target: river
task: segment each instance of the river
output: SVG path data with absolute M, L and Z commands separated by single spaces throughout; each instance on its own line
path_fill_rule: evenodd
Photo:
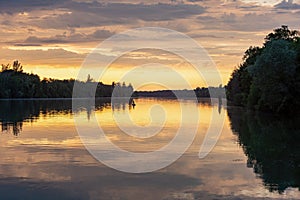
M 200 101 L 167 99 L 142 99 L 135 99 L 135 106 L 120 102 L 111 103 L 109 99 L 98 99 L 94 104 L 89 101 L 82 100 L 81 106 L 72 110 L 72 100 L 0 100 L 0 122 L 1 126 L 0 143 L 0 199 L 6 199 L 261 199 L 300 199 L 300 121 L 296 119 L 279 119 L 269 115 L 250 112 L 237 107 L 225 106 L 224 102 L 212 102 L 208 99 L 200 99 Z M 160 169 L 145 173 L 128 173 L 117 170 L 94 158 L 87 150 L 78 133 L 78 125 L 88 132 L 91 124 L 96 121 L 109 141 L 125 151 L 139 153 L 152 152 L 165 146 L 176 136 L 177 130 L 183 125 L 191 129 L 182 129 L 187 137 L 191 135 L 195 128 L 195 135 L 191 144 L 183 155 L 168 165 Z M 214 138 L 216 143 L 212 150 L 202 158 L 199 157 L 199 152 L 210 127 L 215 132 L 217 123 L 222 123 L 220 131 Z M 137 170 L 136 161 L 112 156 L 109 161 L 126 166 L 131 170 Z M 186 109 L 190 115 L 182 115 L 182 109 Z M 197 123 L 188 116 L 198 116 Z M 102 153 L 105 153 L 106 147 L 101 145 Z M 118 126 L 122 125 L 123 129 Z

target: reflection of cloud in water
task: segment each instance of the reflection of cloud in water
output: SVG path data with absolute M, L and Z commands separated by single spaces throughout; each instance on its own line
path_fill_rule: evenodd
M 23 119 L 22 133 L 16 137 L 11 134 L 0 134 L 0 197 L 4 199 L 12 198 L 17 200 L 21 196 L 25 199 L 41 199 L 87 199 L 181 199 L 257 199 L 265 197 L 280 199 L 284 198 L 290 199 L 299 197 L 299 191 L 289 188 L 281 195 L 277 193 L 271 193 L 263 184 L 262 179 L 256 177 L 251 168 L 247 168 L 247 156 L 245 156 L 243 150 L 236 142 L 238 136 L 232 134 L 230 123 L 239 124 L 234 118 L 227 118 L 221 137 L 213 151 L 204 159 L 199 160 L 197 155 L 210 121 L 213 109 L 218 110 L 219 104 L 217 100 L 212 102 L 208 101 L 200 101 L 197 107 L 200 111 L 200 125 L 195 141 L 186 154 L 170 166 L 159 171 L 147 174 L 129 174 L 118 172 L 103 165 L 94 159 L 84 148 L 79 139 L 74 126 L 71 111 L 71 103 L 67 101 L 53 105 L 49 102 L 37 103 L 38 112 L 34 108 L 29 112 L 19 112 Z M 154 149 L 163 145 L 173 137 L 171 132 L 175 130 L 176 117 L 161 134 L 149 139 L 151 144 L 144 148 L 147 143 L 144 139 L 135 140 L 118 132 L 114 124 L 110 121 L 112 110 L 109 104 L 103 103 L 93 113 L 99 119 L 106 123 L 106 129 L 111 131 L 108 135 L 113 142 L 128 150 L 138 150 L 142 148 L 148 150 Z M 151 105 L 151 101 L 137 100 L 137 107 L 131 110 L 129 114 L 144 114 L 143 103 Z M 18 118 L 12 118 L 20 111 L 10 107 L 12 113 L 5 115 L 0 111 L 1 121 L 6 116 L 6 121 L 22 121 Z M 83 103 L 83 112 L 74 113 L 82 118 L 82 123 L 88 124 L 86 108 Z M 39 113 L 33 122 L 27 121 L 33 113 Z M 172 105 L 172 101 L 166 100 L 159 100 L 168 105 Z
M 197 179 L 183 175 L 165 172 L 161 173 L 136 175 L 120 173 L 103 166 L 92 159 L 87 152 L 82 149 L 73 149 L 72 151 L 60 149 L 53 150 L 48 150 L 43 150 L 43 157 L 50 157 L 50 161 L 35 160 L 29 165 L 23 162 L 18 164 L 14 162 L 2 164 L 0 169 L 0 173 L 8 177 L 17 177 L 8 182 L 4 182 L 0 181 L 1 190 L 10 189 L 12 193 L 5 192 L 6 197 L 10 197 L 14 195 L 11 188 L 17 188 L 20 186 L 22 190 L 34 189 L 34 195 L 47 195 L 53 198 L 57 195 L 56 192 L 60 193 L 62 197 L 74 198 L 79 199 L 109 199 L 113 198 L 138 199 L 159 199 L 169 193 L 196 185 L 201 183 Z M 51 160 L 51 154 L 56 156 L 61 159 Z M 35 149 L 37 154 L 42 149 Z M 87 158 L 90 163 L 83 161 Z M 49 191 L 55 192 L 52 195 Z M 28 190 L 24 195 L 28 195 Z M 49 151 L 49 155 L 45 154 Z

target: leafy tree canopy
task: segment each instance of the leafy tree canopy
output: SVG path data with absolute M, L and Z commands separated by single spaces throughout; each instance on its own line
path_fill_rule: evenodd
M 234 70 L 226 87 L 227 98 L 235 105 L 247 106 L 251 108 L 279 113 L 284 113 L 288 114 L 296 112 L 300 107 L 300 45 L 299 32 L 295 30 L 291 30 L 285 25 L 280 28 L 275 29 L 274 31 L 266 36 L 264 45 L 261 47 L 251 47 L 244 53 L 243 62 L 239 67 Z

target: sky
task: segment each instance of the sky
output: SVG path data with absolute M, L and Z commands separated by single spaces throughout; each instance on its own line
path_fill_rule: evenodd
M 215 80 L 215 85 L 226 84 L 233 69 L 241 63 L 243 54 L 249 46 L 261 46 L 266 35 L 282 25 L 287 25 L 293 29 L 299 29 L 300 9 L 300 0 L 289 0 L 285 1 L 271 0 L 156 0 L 152 1 L 140 0 L 133 1 L 129 0 L 120 1 L 114 0 L 93 1 L 87 0 L 0 0 L 0 35 L 1 39 L 0 52 L 0 63 L 6 64 L 18 60 L 22 63 L 25 71 L 38 74 L 42 78 L 57 78 L 61 79 L 78 78 L 78 73 L 89 54 L 102 42 L 112 36 L 134 28 L 149 27 L 158 27 L 170 29 L 185 34 L 193 39 L 205 49 L 215 64 L 222 80 Z M 166 65 L 183 75 L 187 79 L 192 87 L 207 86 L 205 81 L 195 78 L 188 63 L 171 52 L 144 50 L 139 50 L 127 53 L 112 63 L 106 75 L 102 77 L 93 77 L 109 84 L 113 81 L 120 81 L 127 72 L 137 66 L 143 66 L 142 70 L 138 70 L 141 76 L 135 80 L 125 80 L 133 83 L 133 87 L 139 85 L 143 80 L 143 76 L 153 76 L 163 78 L 168 76 L 160 71 L 159 65 L 148 70 L 145 66 L 150 63 L 157 63 Z M 105 59 L 121 49 L 112 48 L 99 51 L 99 59 Z M 178 81 L 170 79 L 172 83 L 170 87 L 181 89 L 185 87 Z M 82 77 L 88 75 L 83 71 Z M 178 49 L 182 45 L 178 43 Z

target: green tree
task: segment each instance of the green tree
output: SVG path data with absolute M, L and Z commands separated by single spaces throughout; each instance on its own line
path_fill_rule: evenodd
M 296 68 L 297 67 L 296 62 L 297 54 L 295 50 L 291 45 L 289 41 L 284 40 L 276 40 L 268 42 L 261 55 L 257 59 L 254 65 L 250 66 L 248 69 L 251 73 L 254 80 L 250 92 L 250 99 L 253 101 L 249 101 L 250 106 L 254 106 L 257 105 L 259 110 L 269 110 L 279 112 L 289 111 L 289 109 L 292 109 L 293 102 L 296 97 L 293 96 L 294 91 L 291 90 L 293 85 L 295 76 Z M 252 97 L 258 95 L 260 96 L 257 99 Z
M 238 68 L 234 70 L 228 83 L 226 87 L 226 92 L 227 98 L 231 101 L 236 105 L 241 105 L 246 106 L 248 101 L 248 97 L 250 90 L 250 89 L 252 82 L 252 77 L 249 72 L 248 70 L 248 66 L 252 65 L 255 63 L 256 59 L 261 53 L 262 49 L 258 47 L 254 47 L 250 46 L 248 50 L 246 50 L 243 58 L 243 62 Z
M 274 29 L 274 31 L 266 36 L 265 41 L 267 43 L 273 40 L 280 40 L 295 41 L 298 39 L 299 35 L 299 31 L 295 30 L 290 30 L 287 25 L 282 25 L 280 28 Z
M 14 61 L 13 65 L 7 64 L 6 65 L 2 64 L 2 68 L 0 72 L 0 98 L 72 98 L 73 92 L 73 87 L 76 81 L 76 83 L 81 86 L 79 87 L 81 91 L 78 93 L 79 97 L 91 97 L 95 95 L 97 97 L 111 97 L 113 90 L 115 86 L 114 83 L 111 85 L 106 85 L 100 82 L 95 82 L 89 74 L 86 81 L 80 81 L 72 79 L 68 80 L 47 79 L 45 78 L 41 81 L 39 75 L 24 73 L 23 71 L 23 67 L 19 61 Z M 118 92 L 118 96 L 122 92 L 120 84 L 117 84 Z M 134 88 L 130 87 L 127 87 L 124 82 L 123 86 L 126 91 Z M 96 95 L 91 89 L 96 87 Z
M 245 53 L 242 64 L 238 68 L 234 70 L 226 87 L 227 98 L 235 105 L 247 106 L 261 110 L 266 110 L 278 113 L 292 113 L 300 109 L 300 104 L 300 45 L 299 32 L 295 30 L 289 30 L 287 26 L 282 26 L 266 36 L 263 47 L 250 47 Z

